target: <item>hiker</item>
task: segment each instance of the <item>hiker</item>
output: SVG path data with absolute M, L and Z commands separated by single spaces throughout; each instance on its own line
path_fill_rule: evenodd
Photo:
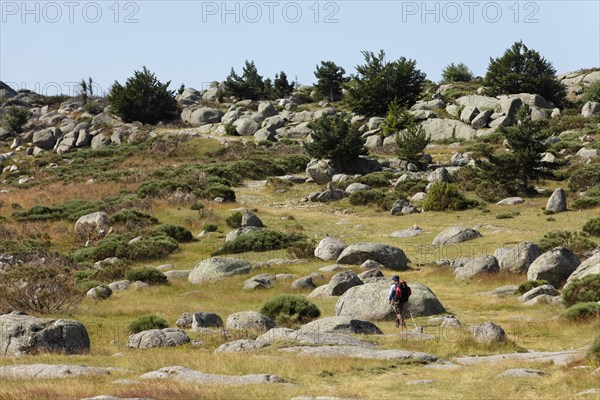
M 408 299 L 411 294 L 411 290 L 404 280 L 400 280 L 399 275 L 395 275 L 391 278 L 394 283 L 391 286 L 390 291 L 388 297 L 389 304 L 393 304 L 394 311 L 396 315 L 395 323 L 397 327 L 407 328 L 402 314 L 404 305 L 408 300 Z

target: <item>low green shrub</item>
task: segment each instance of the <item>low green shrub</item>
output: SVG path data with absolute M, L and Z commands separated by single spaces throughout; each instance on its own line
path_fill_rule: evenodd
M 567 284 L 562 294 L 563 300 L 563 304 L 568 307 L 578 303 L 591 302 L 596 302 L 600 301 L 600 274 L 591 274 L 579 279 L 576 279 Z
M 362 190 L 356 191 L 350 194 L 349 199 L 349 203 L 356 206 L 360 205 L 379 204 L 385 199 L 386 195 L 383 191 L 376 189 L 371 189 L 369 190 Z
M 218 229 L 218 225 L 213 223 L 208 223 L 203 226 L 203 230 L 206 232 L 216 232 Z
M 504 212 L 496 214 L 495 217 L 497 219 L 510 219 L 515 217 L 519 215 L 519 212 L 514 212 L 510 211 L 508 212 Z
M 226 201 L 230 201 L 232 202 L 236 200 L 236 196 L 234 190 L 227 186 L 223 184 L 219 183 L 211 183 L 203 189 L 199 191 L 195 191 L 195 194 L 202 198 L 209 199 L 211 200 L 217 197 L 222 197 Z
M 141 268 L 134 269 L 126 273 L 126 279 L 133 282 L 137 281 L 141 281 L 146 283 L 150 285 L 164 285 L 168 283 L 167 277 L 160 271 L 155 268 L 149 267 L 143 267 Z
M 591 101 L 594 102 L 600 102 L 600 80 L 597 80 L 592 83 L 585 88 L 584 91 L 582 99 L 585 102 Z
M 233 241 L 227 242 L 219 249 L 212 253 L 213 256 L 224 254 L 234 254 L 252 251 L 256 252 L 260 252 L 284 249 L 289 247 L 298 242 L 306 239 L 306 236 L 296 233 L 284 233 L 279 231 L 268 229 L 264 229 L 258 232 L 246 234 L 239 237 Z
M 423 211 L 444 211 L 446 210 L 457 211 L 463 210 L 474 207 L 478 204 L 473 200 L 466 199 L 454 184 L 446 183 L 434 183 L 429 190 L 423 203 Z
M 426 186 L 427 186 L 427 182 L 420 180 L 409 179 L 404 181 L 397 183 L 394 190 L 402 197 L 406 197 L 411 196 L 419 192 L 425 192 Z
M 178 225 L 168 224 L 163 224 L 158 226 L 155 230 L 156 232 L 163 233 L 170 237 L 170 238 L 174 239 L 178 242 L 182 243 L 189 242 L 193 240 L 193 234 L 186 228 Z
M 568 308 L 563 315 L 569 320 L 574 321 L 579 321 L 592 319 L 600 317 L 600 304 L 593 302 L 584 302 L 575 304 Z
M 395 179 L 395 174 L 391 172 L 374 172 L 362 176 L 353 180 L 355 182 L 362 183 L 368 185 L 372 188 L 386 188 L 390 187 L 390 180 Z
M 233 229 L 235 229 L 242 227 L 241 226 L 243 214 L 241 212 L 237 211 L 230 215 L 225 219 L 226 225 Z
M 155 236 L 149 236 L 143 235 L 141 239 L 129 245 L 128 242 L 121 242 L 119 246 L 116 248 L 115 255 L 117 258 L 135 261 L 136 260 L 148 260 L 161 259 L 165 257 L 179 249 L 178 241 L 166 235 L 157 235 Z
M 309 259 L 314 258 L 314 251 L 316 247 L 315 241 L 311 239 L 308 240 L 296 242 L 289 246 L 286 250 L 289 255 L 297 259 Z
M 110 224 L 113 225 L 117 224 L 121 224 L 125 225 L 127 229 L 142 228 L 160 223 L 158 219 L 150 215 L 140 211 L 136 210 L 124 210 L 118 212 L 114 214 L 110 217 Z
M 531 290 L 532 289 L 540 286 L 549 284 L 549 282 L 545 280 L 534 280 L 530 281 L 527 281 L 519 285 L 517 289 L 517 294 L 521 295 Z
M 596 243 L 589 239 L 585 233 L 573 232 L 560 230 L 556 231 L 551 231 L 545 234 L 539 242 L 539 245 L 542 251 L 546 252 L 556 247 L 565 247 L 579 255 L 583 254 L 590 250 L 594 249 L 597 245 Z
M 144 331 L 154 329 L 163 329 L 168 328 L 168 324 L 165 319 L 157 315 L 153 314 L 145 315 L 138 318 L 132 322 L 128 325 L 128 329 L 129 333 L 134 334 Z
M 597 364 L 600 364 L 600 335 L 598 335 L 595 339 L 591 346 L 588 350 L 587 355 L 586 355 L 588 359 Z
M 584 164 L 578 165 L 572 170 L 570 172 L 568 185 L 570 190 L 574 192 L 585 191 L 593 186 L 600 185 L 600 164 L 596 163 L 592 163 L 590 164 Z
M 589 234 L 593 236 L 600 237 L 600 217 L 596 217 L 591 219 L 586 222 L 582 229 L 584 232 Z
M 303 297 L 291 295 L 280 295 L 268 300 L 263 306 L 260 312 L 275 321 L 278 326 L 283 326 L 292 327 L 309 322 L 319 317 L 321 313 L 317 306 Z

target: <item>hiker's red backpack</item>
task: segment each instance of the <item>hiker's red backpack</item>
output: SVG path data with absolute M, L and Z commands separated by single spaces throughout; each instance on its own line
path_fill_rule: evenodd
M 407 281 L 401 280 L 396 284 L 395 295 L 395 297 L 397 301 L 404 303 L 408 301 L 410 296 L 412 293 L 410 288 L 406 282 Z

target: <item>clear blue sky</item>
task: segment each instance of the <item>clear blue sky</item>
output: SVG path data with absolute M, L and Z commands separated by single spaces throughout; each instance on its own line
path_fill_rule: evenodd
M 232 66 L 240 73 L 245 59 L 254 60 L 261 75 L 269 78 L 283 69 L 291 80 L 296 76 L 301 84 L 313 84 L 315 65 L 322 60 L 332 60 L 352 74 L 363 59 L 360 51 L 385 49 L 388 59 L 412 58 L 429 79 L 439 81 L 443 67 L 452 62 L 467 64 L 476 75 L 484 75 L 490 58 L 499 56 L 516 41 L 523 40 L 527 46 L 540 52 L 560 73 L 600 65 L 600 1 L 421 1 L 245 1 L 235 2 L 209 1 L 47 1 L 29 2 L 0 0 L 0 79 L 7 83 L 49 94 L 72 94 L 73 83 L 90 75 L 104 92 L 116 80 L 122 83 L 137 69 L 146 66 L 162 81 L 171 81 L 173 89 L 182 84 L 200 89 L 212 80 L 225 80 Z

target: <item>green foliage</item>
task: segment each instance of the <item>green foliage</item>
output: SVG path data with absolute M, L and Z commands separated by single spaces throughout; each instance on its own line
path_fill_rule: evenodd
M 284 71 L 279 72 L 281 73 L 275 75 L 274 85 L 273 90 L 273 98 L 283 98 L 289 95 L 293 92 L 295 85 L 294 83 L 289 83 L 286 75 Z
M 130 269 L 130 264 L 122 260 L 119 260 L 115 262 L 108 262 L 102 263 L 102 267 L 100 269 L 90 268 L 78 271 L 75 274 L 78 286 L 89 289 L 104 283 L 108 283 L 123 279 L 125 279 L 126 274 Z
M 396 138 L 396 143 L 398 147 L 397 153 L 400 159 L 404 160 L 411 163 L 417 164 L 424 153 L 425 149 L 430 142 L 430 139 L 420 125 L 412 124 L 406 128 L 406 130 L 400 132 Z
M 403 197 L 408 197 L 413 195 L 419 192 L 425 192 L 426 186 L 427 186 L 427 182 L 421 180 L 413 179 L 408 179 L 397 183 L 394 190 Z
M 154 329 L 163 329 L 168 328 L 168 324 L 165 319 L 157 315 L 153 314 L 145 315 L 138 318 L 132 322 L 128 325 L 128 329 L 129 333 L 134 334 L 144 331 Z
M 1 118 L 4 124 L 7 128 L 9 130 L 16 133 L 22 133 L 22 127 L 27 121 L 30 114 L 28 109 L 24 107 L 20 106 L 10 106 L 5 108 L 4 113 Z
M 387 116 L 381 125 L 383 136 L 387 137 L 394 134 L 415 124 L 414 117 L 410 114 L 406 108 L 399 105 L 395 99 L 388 106 Z
M 113 293 L 113 291 L 106 285 L 103 284 L 95 286 L 95 298 L 99 300 L 105 300 L 109 298 Z
M 390 180 L 393 180 L 395 178 L 395 174 L 391 172 L 374 172 L 359 177 L 352 181 L 355 182 L 362 183 L 368 185 L 373 188 L 388 188 L 390 185 Z
M 593 302 L 584 302 L 582 303 L 578 303 L 571 306 L 567 309 L 563 315 L 565 318 L 571 321 L 583 321 L 592 319 L 600 317 L 600 304 Z
M 239 237 L 235 240 L 230 242 L 226 242 L 222 247 L 211 254 L 213 256 L 225 254 L 234 254 L 252 251 L 256 252 L 260 252 L 284 249 L 298 242 L 307 239 L 304 235 L 296 233 L 284 233 L 279 231 L 268 229 L 264 229 L 254 233 L 245 234 Z
M 593 236 L 600 237 L 600 217 L 589 219 L 586 223 L 582 228 L 583 232 L 584 232 Z
M 565 247 L 577 254 L 583 254 L 588 251 L 593 249 L 598 245 L 589 239 L 585 233 L 573 232 L 559 230 L 557 231 L 551 231 L 545 234 L 539 242 L 539 245 L 542 251 L 546 252 L 556 247 Z
M 517 294 L 521 295 L 535 288 L 540 286 L 549 284 L 549 282 L 545 280 L 530 280 L 532 281 L 527 281 L 519 285 L 517 289 Z
M 588 350 L 587 355 L 586 355 L 588 359 L 597 364 L 600 364 L 600 335 L 598 335 Z
M 556 78 L 556 71 L 550 62 L 546 61 L 537 51 L 527 48 L 522 41 L 514 43 L 511 48 L 506 50 L 502 57 L 490 60 L 485 80 L 485 86 L 489 87 L 493 95 L 507 94 L 530 93 L 538 94 L 558 106 L 563 105 L 566 95 L 565 87 Z
M 366 116 L 382 116 L 386 114 L 389 105 L 393 100 L 403 107 L 411 107 L 418 99 L 422 90 L 425 74 L 416 68 L 416 61 L 402 57 L 392 62 L 385 60 L 385 53 L 382 49 L 378 55 L 368 51 L 362 52 L 366 64 L 356 66 L 357 74 L 348 85 L 348 103 L 352 111 L 358 114 Z
M 583 197 L 579 198 L 575 201 L 574 206 L 578 208 L 592 208 L 600 204 L 600 184 L 592 187 L 585 191 L 585 195 Z
M 442 183 L 436 182 L 430 188 L 423 203 L 423 211 L 443 211 L 447 210 L 454 211 L 459 211 L 474 207 L 478 204 L 475 201 L 466 199 L 455 185 L 450 183 Z
M 134 237 L 132 232 L 127 235 L 111 235 L 107 237 L 94 246 L 86 247 L 75 251 L 72 255 L 74 262 L 82 262 L 86 261 L 93 262 L 112 257 L 131 261 L 161 259 L 178 250 L 179 246 L 177 241 L 168 236 L 155 232 L 153 235 L 144 235 L 138 240 L 131 244 L 128 242 Z
M 81 302 L 85 294 L 77 285 L 74 273 L 77 269 L 60 255 L 51 253 L 37 253 L 25 257 L 23 263 L 5 266 L 0 281 L 0 313 L 9 312 L 13 310 L 18 310 L 42 314 L 55 313 L 67 313 L 74 310 Z
M 509 211 L 508 212 L 504 212 L 496 214 L 495 217 L 497 219 L 511 219 L 519 215 L 521 213 L 517 212 Z
M 228 226 L 233 229 L 236 229 L 241 227 L 242 219 L 243 215 L 241 212 L 237 211 L 227 217 L 225 221 L 227 225 Z
M 170 82 L 162 83 L 145 66 L 141 71 L 135 71 L 133 77 L 128 78 L 124 86 L 116 81 L 112 87 L 108 99 L 111 104 L 111 111 L 115 114 L 121 117 L 124 122 L 129 122 L 138 121 L 149 124 L 155 124 L 162 120 L 172 120 L 178 117 L 178 107 L 173 91 L 167 90 Z
M 155 268 L 149 267 L 144 267 L 131 270 L 126 274 L 126 279 L 132 282 L 139 281 L 145 282 L 150 285 L 164 285 L 168 284 L 167 277 L 160 271 Z
M 310 259 L 314 258 L 314 251 L 316 247 L 316 242 L 312 239 L 306 239 L 308 240 L 294 242 L 294 243 L 287 247 L 286 252 L 291 256 L 297 259 Z
M 246 60 L 243 70 L 242 76 L 237 75 L 232 66 L 231 71 L 225 82 L 224 94 L 227 96 L 234 96 L 241 99 L 258 100 L 268 97 L 269 93 L 262 76 L 258 74 L 255 62 Z
M 569 177 L 569 189 L 574 192 L 581 191 L 585 191 L 592 187 L 600 184 L 600 164 L 596 163 L 592 163 L 590 164 L 584 164 L 578 166 L 570 172 Z
M 117 212 L 110 217 L 110 225 L 123 224 L 127 229 L 142 228 L 160 223 L 158 219 L 150 215 L 137 210 L 125 210 Z
M 193 236 L 191 232 L 186 228 L 178 225 L 170 224 L 163 224 L 155 228 L 156 232 L 163 233 L 178 242 L 182 243 L 189 242 L 193 240 Z
M 321 314 L 317 306 L 313 303 L 301 296 L 287 295 L 281 295 L 270 299 L 263 306 L 260 313 L 265 315 L 272 319 L 279 326 L 295 327 L 298 325 L 304 324 L 318 318 Z
M 213 199 L 217 197 L 222 197 L 226 201 L 235 201 L 236 198 L 234 190 L 229 187 L 222 184 L 215 183 L 209 185 L 198 193 L 200 197 L 208 199 Z
M 97 201 L 74 200 L 63 203 L 50 206 L 35 205 L 28 210 L 20 211 L 15 211 L 12 215 L 15 220 L 20 221 L 58 220 L 63 219 L 70 221 L 75 221 L 80 217 L 87 214 L 98 211 L 104 211 L 108 209 L 130 205 L 132 200 L 131 196 L 123 195 L 118 195 L 105 198 Z
M 203 226 L 203 230 L 206 232 L 216 232 L 218 229 L 218 225 L 213 223 L 208 223 Z
M 557 166 L 551 163 L 541 162 L 542 155 L 547 149 L 547 145 L 543 142 L 550 134 L 542 129 L 544 121 L 531 121 L 531 110 L 529 106 L 525 105 L 517 111 L 517 126 L 503 128 L 501 132 L 507 141 L 511 151 L 494 154 L 492 146 L 482 144 L 477 149 L 487 160 L 477 160 L 477 166 L 483 171 L 482 178 L 490 182 L 494 182 L 511 192 L 516 181 L 520 183 L 521 190 L 527 193 L 530 189 L 530 182 L 543 178 L 553 178 L 552 170 Z
M 333 102 L 341 99 L 342 95 L 342 84 L 348 81 L 350 78 L 344 77 L 345 70 L 331 61 L 321 61 L 321 66 L 317 65 L 314 74 L 318 81 L 315 86 L 321 96 Z
M 600 301 L 600 274 L 591 274 L 579 279 L 572 280 L 564 289 L 562 294 L 563 300 L 563 304 L 568 307 L 578 303 L 592 302 L 596 302 Z
M 304 148 L 311 157 L 322 159 L 330 159 L 337 171 L 341 172 L 346 170 L 351 163 L 356 160 L 359 156 L 368 153 L 364 145 L 366 140 L 360 136 L 357 125 L 351 125 L 349 116 L 342 114 L 335 114 L 335 115 L 323 117 L 311 122 L 309 126 L 314 131 L 311 135 L 313 141 L 310 143 L 304 143 Z
M 368 190 L 362 190 L 356 191 L 350 194 L 349 199 L 350 204 L 355 205 L 367 205 L 373 203 L 377 203 L 385 199 L 385 193 L 380 190 L 374 189 Z
M 473 74 L 471 70 L 463 63 L 456 64 L 452 63 L 447 65 L 442 72 L 442 83 L 463 82 L 470 82 L 473 78 Z
M 600 80 L 597 80 L 592 83 L 584 89 L 584 92 L 582 100 L 585 102 L 591 101 L 594 102 L 600 102 Z

